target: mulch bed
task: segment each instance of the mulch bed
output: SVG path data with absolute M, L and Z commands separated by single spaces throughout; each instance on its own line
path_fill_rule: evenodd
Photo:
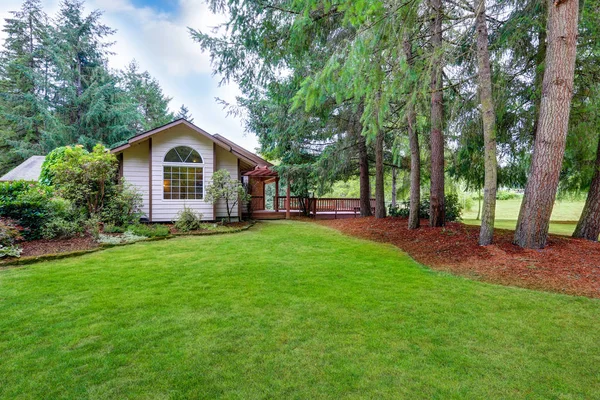
M 346 234 L 366 239 L 393 244 L 405 251 L 419 262 L 432 268 L 490 282 L 527 288 L 600 298 L 600 244 L 581 239 L 575 239 L 563 236 L 550 235 L 547 247 L 541 250 L 526 250 L 512 244 L 513 232 L 508 230 L 496 230 L 493 245 L 483 247 L 478 245 L 479 227 L 467 225 L 457 222 L 449 223 L 443 228 L 430 228 L 426 220 L 421 221 L 421 229 L 408 231 L 406 218 L 393 218 L 377 219 L 369 217 L 364 218 L 329 220 L 318 221 L 318 223 L 337 229 Z
M 18 243 L 24 249 L 20 257 L 39 256 L 51 254 L 55 254 L 94 249 L 100 246 L 92 237 L 76 237 L 68 239 L 44 240 L 42 239 Z

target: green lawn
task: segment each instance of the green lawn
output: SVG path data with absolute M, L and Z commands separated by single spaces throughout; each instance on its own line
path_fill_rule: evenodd
M 244 233 L 205 237 L 191 237 L 119 247 L 79 257 L 0 271 L 0 397 L 6 399 L 30 398 L 34 399 L 217 398 L 243 399 L 264 398 L 419 398 L 458 399 L 473 398 L 583 399 L 600 398 L 600 301 L 488 284 L 431 271 L 391 246 L 350 238 L 314 223 L 282 222 L 261 223 Z
M 572 235 L 584 205 L 585 201 L 556 201 L 551 218 L 550 231 L 551 233 L 563 235 Z M 521 199 L 514 199 L 512 200 L 498 200 L 496 210 L 496 220 L 495 227 L 503 229 L 515 229 L 521 203 Z M 476 220 L 477 214 L 477 203 L 471 210 L 463 212 L 463 222 L 474 225 L 479 225 L 480 221 Z

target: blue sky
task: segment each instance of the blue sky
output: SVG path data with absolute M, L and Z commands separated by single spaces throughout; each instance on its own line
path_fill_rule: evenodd
M 212 75 L 208 54 L 202 52 L 197 44 L 191 40 L 187 28 L 206 30 L 222 22 L 223 17 L 211 14 L 203 0 L 87 0 L 86 5 L 87 10 L 99 9 L 104 11 L 103 22 L 117 30 L 113 38 L 117 42 L 113 48 L 116 53 L 109 61 L 112 68 L 122 68 L 135 58 L 142 69 L 147 70 L 160 81 L 165 93 L 173 98 L 170 105 L 172 110 L 178 110 L 182 103 L 187 106 L 194 118 L 194 123 L 211 133 L 219 133 L 253 152 L 258 146 L 256 138 L 251 134 L 246 134 L 239 119 L 232 116 L 226 117 L 226 111 L 215 101 L 216 96 L 232 103 L 239 92 L 235 84 L 219 87 L 218 83 L 221 78 Z M 20 8 L 21 0 L 1 0 L 0 5 L 0 22 L 4 22 L 10 11 Z M 41 0 L 46 12 L 52 16 L 58 8 L 59 0 Z

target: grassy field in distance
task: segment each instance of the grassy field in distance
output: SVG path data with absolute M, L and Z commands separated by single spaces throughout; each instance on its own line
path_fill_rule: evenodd
M 553 211 L 550 227 L 550 232 L 555 234 L 566 235 L 572 235 L 584 205 L 585 201 L 565 201 L 556 201 Z M 521 202 L 521 199 L 513 199 L 509 200 L 498 200 L 496 211 L 496 228 L 514 230 L 515 228 Z M 463 212 L 463 222 L 468 224 L 477 225 L 481 222 L 476 220 L 477 214 L 477 204 L 476 201 L 471 210 Z

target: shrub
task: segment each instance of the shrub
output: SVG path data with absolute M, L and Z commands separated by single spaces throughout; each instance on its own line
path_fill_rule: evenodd
M 20 257 L 21 254 L 23 250 L 19 247 L 20 246 L 14 245 L 6 246 L 0 245 L 0 258 L 11 257 Z
M 21 181 L 11 182 L 0 183 L 0 216 L 10 218 L 14 220 L 24 228 L 23 235 L 27 240 L 36 239 L 41 237 L 41 228 L 49 217 L 51 212 L 50 207 L 50 201 L 53 193 L 51 188 L 33 183 Z
M 131 243 L 142 240 L 147 239 L 147 237 L 143 236 L 137 235 L 129 231 L 128 231 L 120 235 L 116 236 L 112 236 L 101 234 L 99 234 L 97 241 L 103 244 L 109 244 L 113 245 L 125 243 Z
M 100 232 L 100 226 L 101 222 L 99 217 L 96 215 L 92 215 L 89 219 L 85 220 L 83 224 L 83 231 L 92 237 L 97 240 L 99 238 Z
M 96 215 L 102 211 L 105 201 L 106 194 L 109 193 L 117 173 L 117 158 L 99 143 L 90 154 L 80 146 L 67 147 L 62 156 L 56 163 L 50 166 L 50 171 L 53 175 L 52 181 L 63 197 L 71 201 L 77 207 L 85 207 L 89 216 Z
M 55 175 L 53 171 L 54 166 L 59 163 L 64 161 L 66 152 L 67 153 L 68 146 L 62 146 L 64 147 L 59 147 L 53 150 L 46 155 L 45 159 L 41 167 L 39 182 L 43 185 L 52 186 L 54 182 L 54 177 Z M 86 152 L 88 151 L 82 148 L 82 152 L 88 153 Z
M 62 239 L 71 238 L 81 234 L 84 227 L 81 220 L 72 220 L 61 218 L 50 218 L 44 225 L 41 230 L 42 237 L 46 239 L 56 239 L 54 238 Z
M 462 206 L 457 194 L 447 194 L 445 197 L 445 207 L 446 221 L 451 222 L 460 220 L 462 211 Z M 395 207 L 389 206 L 389 215 L 393 217 L 400 217 L 407 218 L 409 215 L 410 205 L 410 201 L 403 201 Z M 426 219 L 430 217 L 430 201 L 428 195 L 424 195 L 419 206 L 419 218 Z
M 15 244 L 15 242 L 22 239 L 19 229 L 12 221 L 0 219 L 0 258 L 9 257 L 20 257 L 22 250 L 20 247 Z
M 128 227 L 127 231 L 132 233 L 136 235 L 147 237 L 163 237 L 171 235 L 169 229 L 167 226 L 158 224 L 154 225 L 142 224 L 136 224 Z
M 9 246 L 15 244 L 18 240 L 22 240 L 21 232 L 15 223 L 9 220 L 4 219 L 0 219 L 0 245 L 5 246 Z
M 184 209 L 178 212 L 176 221 L 174 222 L 175 228 L 179 231 L 183 232 L 187 232 L 201 229 L 202 225 L 201 219 L 202 220 L 202 213 L 197 213 L 193 210 L 185 206 Z
M 80 211 L 76 209 L 70 201 L 59 197 L 51 198 L 48 204 L 48 215 L 41 229 L 41 236 L 46 239 L 61 238 L 70 238 L 79 235 L 83 232 L 85 224 L 84 218 Z
M 107 200 L 101 214 L 102 221 L 109 224 L 117 226 L 122 226 L 137 223 L 142 215 L 141 210 L 143 203 L 142 197 L 135 187 L 124 182 L 110 188 L 106 196 Z
M 103 228 L 103 232 L 106 233 L 124 233 L 126 230 L 126 228 L 121 226 L 117 226 L 110 224 L 105 224 Z
M 499 200 L 509 200 L 521 198 L 519 194 L 508 191 L 498 191 L 496 195 L 496 199 Z

